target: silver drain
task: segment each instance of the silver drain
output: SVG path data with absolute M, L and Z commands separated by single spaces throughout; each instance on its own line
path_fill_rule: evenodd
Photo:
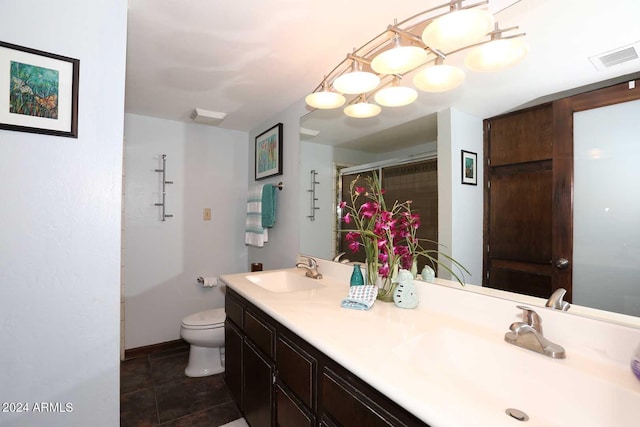
M 515 419 L 519 421 L 528 421 L 529 419 L 528 415 L 524 412 L 520 410 L 513 408 L 507 408 L 505 411 L 506 414 Z

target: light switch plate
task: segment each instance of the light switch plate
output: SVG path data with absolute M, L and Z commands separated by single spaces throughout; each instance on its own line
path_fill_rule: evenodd
M 204 208 L 203 211 L 203 220 L 208 221 L 212 220 L 211 219 L 211 208 Z

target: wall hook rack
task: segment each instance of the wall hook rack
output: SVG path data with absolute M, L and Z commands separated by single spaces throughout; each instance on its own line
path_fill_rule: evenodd
M 168 219 L 174 216 L 166 213 L 166 184 L 173 184 L 173 181 L 166 181 L 166 160 L 167 154 L 162 154 L 161 159 L 162 157 L 162 169 L 155 169 L 155 172 L 161 173 L 162 185 L 162 192 L 161 196 L 162 200 L 161 203 L 155 203 L 155 206 L 161 206 L 161 221 L 165 221 L 167 217 Z
M 316 196 L 316 185 L 320 183 L 317 181 L 317 177 L 318 173 L 315 169 L 310 171 L 311 179 L 311 189 L 307 190 L 310 194 L 310 215 L 306 216 L 312 221 L 315 221 L 315 211 L 320 209 L 315 205 L 318 200 Z

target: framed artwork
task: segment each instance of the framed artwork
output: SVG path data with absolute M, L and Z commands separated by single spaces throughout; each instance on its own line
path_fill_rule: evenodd
M 463 150 L 461 151 L 462 167 L 462 184 L 477 185 L 477 153 L 470 152 Z
M 7 43 L 0 42 L 0 129 L 35 133 L 77 138 L 78 114 L 79 60 Z
M 258 180 L 277 175 L 282 175 L 283 171 L 283 138 L 282 140 L 283 126 L 282 122 L 281 122 L 259 135 L 255 139 L 255 180 Z

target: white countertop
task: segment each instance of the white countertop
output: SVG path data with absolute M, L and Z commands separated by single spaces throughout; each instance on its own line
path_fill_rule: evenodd
M 555 360 L 504 342 L 504 334 L 512 322 L 519 321 L 520 311 L 514 302 L 458 289 L 461 285 L 437 279 L 438 285 L 415 281 L 421 302 L 417 309 L 400 309 L 393 304 L 377 301 L 369 311 L 344 309 L 339 304 L 348 292 L 350 267 L 320 263 L 320 271 L 326 276 L 319 281 L 321 288 L 284 293 L 271 292 L 247 280 L 247 273 L 224 275 L 221 280 L 266 313 L 432 427 L 507 426 L 525 427 L 583 425 L 589 419 L 581 419 L 580 402 L 563 401 L 533 402 L 531 390 L 519 394 L 516 375 L 500 378 L 500 367 L 491 368 L 490 349 L 499 349 L 502 364 L 517 366 L 510 372 L 539 368 L 544 375 L 566 369 L 569 375 L 590 370 L 601 376 L 605 370 L 608 382 L 602 386 L 602 393 L 608 393 L 609 388 L 624 389 L 623 397 L 631 399 L 634 427 L 640 424 L 640 382 L 626 369 L 632 349 L 640 342 L 640 330 L 633 328 L 570 315 L 541 307 L 536 309 L 543 319 L 547 338 L 564 346 L 568 354 L 567 360 Z M 525 424 L 507 416 L 504 412 L 509 406 L 528 412 L 530 419 Z M 553 388 L 553 384 L 540 384 L 541 400 Z M 601 340 L 616 341 L 616 345 L 602 349 Z M 587 327 L 590 334 L 577 334 L 570 331 Z M 488 370 L 497 369 L 485 380 L 485 359 Z M 304 276 L 304 270 L 295 268 L 288 271 Z M 442 353 L 445 348 L 456 348 L 455 354 Z M 616 419 L 616 427 L 623 427 L 626 423 Z

